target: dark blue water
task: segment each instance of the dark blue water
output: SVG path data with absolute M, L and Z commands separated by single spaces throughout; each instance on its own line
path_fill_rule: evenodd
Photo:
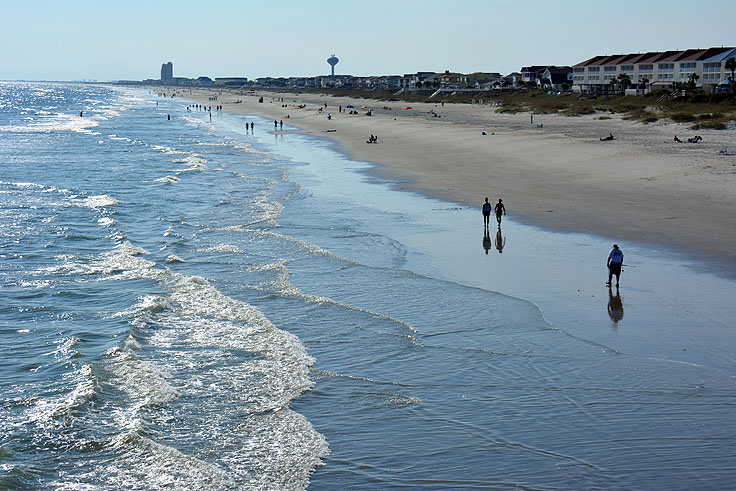
M 303 135 L 270 135 L 267 122 L 256 119 L 255 135 L 242 132 L 243 117 L 186 110 L 186 103 L 143 91 L 79 85 L 1 83 L 0 88 L 0 390 L 0 489 L 256 489 L 513 488 L 557 489 L 729 488 L 736 461 L 733 307 L 712 297 L 671 315 L 719 343 L 701 343 L 684 352 L 679 343 L 689 339 L 676 321 L 661 317 L 670 307 L 645 280 L 620 293 L 627 314 L 612 327 L 606 304 L 619 305 L 597 284 L 595 304 L 565 292 L 569 281 L 546 293 L 533 279 L 546 276 L 529 238 L 543 233 L 509 221 L 501 233 L 502 254 L 484 255 L 480 237 L 459 240 L 477 214 L 372 183 L 360 172 L 366 165 L 349 161 L 321 140 Z M 731 281 L 687 271 L 688 277 L 714 290 L 732 287 Z M 598 245 L 596 238 L 544 235 L 545 239 Z M 669 330 L 677 333 L 661 343 L 643 340 Z M 637 297 L 665 307 L 645 307 Z M 582 252 L 580 264 L 595 254 Z

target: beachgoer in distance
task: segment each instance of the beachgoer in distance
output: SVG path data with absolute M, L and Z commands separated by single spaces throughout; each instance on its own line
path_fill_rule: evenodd
M 495 208 L 494 208 L 498 224 L 499 228 L 500 227 L 502 214 L 506 216 L 506 210 L 504 205 L 502 201 L 503 200 L 499 198 L 498 202 L 495 206 Z
M 283 120 L 280 120 L 279 122 L 280 130 L 284 129 L 283 128 Z
M 250 123 L 251 131 L 252 133 L 254 126 L 254 122 L 252 122 Z
M 484 224 L 485 227 L 488 227 L 492 207 L 488 200 L 488 197 L 486 197 L 484 202 L 482 206 L 482 212 Z
M 609 270 L 608 280 L 606 284 L 610 287 L 613 275 L 615 275 L 617 279 L 616 286 L 619 287 L 619 281 L 623 263 L 624 255 L 617 244 L 613 244 L 612 248 L 607 259 L 607 266 Z

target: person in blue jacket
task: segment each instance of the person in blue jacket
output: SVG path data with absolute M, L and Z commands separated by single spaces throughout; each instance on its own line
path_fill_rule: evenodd
M 484 202 L 482 206 L 482 211 L 484 223 L 485 227 L 488 227 L 492 208 L 491 204 L 489 202 L 488 197 L 486 197 Z
M 605 284 L 611 286 L 612 276 L 615 275 L 617 279 L 616 286 L 619 287 L 619 280 L 622 268 L 624 255 L 623 253 L 617 244 L 613 244 L 613 247 L 609 254 L 607 261 L 607 266 L 609 270 L 608 282 Z

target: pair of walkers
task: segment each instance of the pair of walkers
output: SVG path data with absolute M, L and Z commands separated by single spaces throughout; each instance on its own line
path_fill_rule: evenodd
M 607 259 L 607 267 L 609 271 L 608 281 L 605 284 L 610 287 L 614 274 L 616 277 L 616 287 L 618 287 L 623 264 L 624 255 L 617 244 L 613 244 L 612 248 Z M 482 209 L 484 226 L 488 228 L 491 212 L 495 211 L 496 216 L 499 228 L 500 230 L 501 217 L 506 214 L 505 206 L 500 198 L 494 209 L 486 196 Z
M 499 228 L 501 223 L 501 217 L 506 214 L 506 210 L 501 198 L 495 206 L 495 209 L 491 205 L 488 200 L 487 196 L 482 206 L 482 211 L 484 223 L 485 226 L 488 227 L 492 208 L 495 212 Z

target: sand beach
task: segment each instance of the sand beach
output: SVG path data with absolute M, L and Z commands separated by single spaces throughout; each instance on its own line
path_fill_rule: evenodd
M 176 94 L 235 114 L 256 115 L 281 121 L 288 127 L 332 139 L 353 159 L 376 163 L 375 174 L 397 181 L 402 188 L 470 206 L 479 206 L 486 195 L 494 202 L 503 197 L 510 213 L 534 224 L 564 231 L 596 233 L 624 241 L 655 242 L 709 255 L 735 259 L 736 230 L 733 213 L 736 203 L 736 134 L 735 130 L 690 130 L 686 124 L 662 122 L 647 124 L 629 121 L 616 114 L 597 114 L 574 117 L 538 114 L 531 118 L 530 113 L 501 114 L 493 104 L 455 104 L 388 102 L 315 94 L 296 94 L 257 92 L 255 96 L 213 89 L 179 90 Z M 702 143 L 675 143 L 674 136 L 685 142 L 696 134 L 703 137 Z M 366 144 L 370 134 L 378 135 L 378 144 Z M 733 149 L 726 155 L 718 153 L 723 146 Z M 274 132 L 273 125 L 255 130 Z M 599 139 L 613 133 L 613 142 Z

